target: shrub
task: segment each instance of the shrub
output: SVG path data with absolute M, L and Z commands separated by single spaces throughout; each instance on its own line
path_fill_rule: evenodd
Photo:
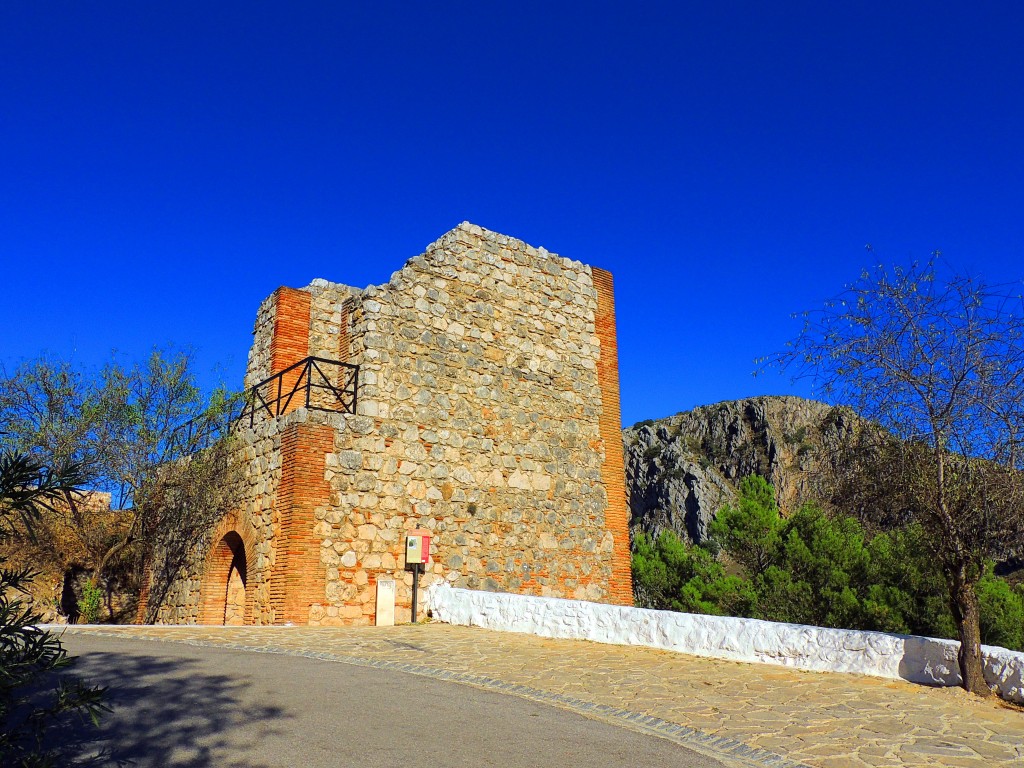
M 649 462 L 661 455 L 662 447 L 660 444 L 654 444 L 647 447 L 643 452 L 642 457 L 645 462 Z
M 43 617 L 31 610 L 21 597 L 36 574 L 27 568 L 7 569 L 0 558 L 0 765 L 16 768 L 40 768 L 105 764 L 106 753 L 88 755 L 84 746 L 74 742 L 56 746 L 48 735 L 60 731 L 72 718 L 89 719 L 95 724 L 101 711 L 109 709 L 103 703 L 104 689 L 89 686 L 59 673 L 73 662 L 62 646 L 59 637 L 38 627 Z M 68 465 L 56 471 L 49 471 L 24 454 L 5 451 L 0 456 L 0 539 L 30 535 L 44 508 L 64 494 L 76 492 L 82 476 L 78 466 Z
M 978 596 L 980 604 L 982 642 L 989 645 L 995 645 L 1014 650 L 1024 650 L 1024 592 L 1020 587 L 1014 588 L 1007 581 L 993 574 L 993 567 L 990 565 L 978 583 Z
M 38 628 L 42 617 L 28 608 L 27 602 L 15 596 L 25 590 L 35 574 L 27 569 L 13 570 L 0 567 L 0 623 L 3 638 L 0 644 L 0 660 L 3 672 L 0 676 L 0 765 L 16 767 L 45 768 L 68 765 L 101 765 L 107 755 L 80 755 L 81 749 L 75 744 L 53 745 L 47 735 L 52 730 L 59 730 L 71 719 L 89 719 L 95 726 L 101 712 L 109 709 L 103 702 L 105 689 L 87 686 L 77 679 L 54 675 L 66 670 L 75 660 L 66 653 L 57 635 Z
M 735 576 L 727 575 L 723 566 L 707 548 L 685 544 L 674 532 L 666 530 L 655 539 L 642 531 L 636 538 L 633 559 L 634 585 L 638 604 L 642 607 L 719 615 L 742 615 L 750 611 L 755 596 L 749 584 Z
M 668 530 L 655 539 L 641 532 L 634 541 L 633 570 L 639 606 L 709 614 L 741 616 L 827 627 L 873 630 L 951 638 L 957 637 L 946 586 L 921 526 L 910 525 L 869 537 L 860 522 L 850 516 L 829 516 L 813 505 L 804 505 L 788 519 L 781 518 L 771 485 L 761 477 L 744 478 L 736 507 L 725 505 L 710 526 L 711 539 L 702 546 L 690 546 Z M 991 563 L 978 585 L 983 643 L 1024 651 L 1024 586 L 1014 587 L 994 574 Z M 730 576 L 715 555 L 719 548 L 743 573 Z
M 95 581 L 91 580 L 86 583 L 82 591 L 82 595 L 77 602 L 81 620 L 88 624 L 97 624 L 100 618 L 103 606 L 104 591 Z

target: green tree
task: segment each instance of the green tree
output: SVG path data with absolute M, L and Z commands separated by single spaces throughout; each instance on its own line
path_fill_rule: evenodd
M 723 557 L 738 565 L 742 575 L 731 575 L 706 547 L 688 545 L 668 530 L 655 539 L 642 532 L 636 537 L 633 563 L 638 605 L 696 613 L 738 616 L 827 627 L 873 630 L 949 638 L 957 636 L 943 574 L 926 544 L 926 531 L 915 523 L 870 536 L 858 519 L 848 515 L 828 515 L 814 505 L 805 504 L 790 517 L 783 519 L 774 502 L 774 490 L 764 481 L 744 482 L 737 506 L 724 508 L 712 527 Z M 991 562 L 978 585 L 982 642 L 1024 651 L 1024 588 L 1016 588 L 994 574 Z
M 150 534 L 162 514 L 169 486 L 177 484 L 181 473 L 169 470 L 177 459 L 194 454 L 209 445 L 211 434 L 224 430 L 238 401 L 220 390 L 205 398 L 197 384 L 190 355 L 156 349 L 144 363 L 125 365 L 115 359 L 95 375 L 63 361 L 41 359 L 24 363 L 12 375 L 0 378 L 0 427 L 7 445 L 30 453 L 51 466 L 73 461 L 89 469 L 84 485 L 90 489 L 110 492 L 119 517 L 117 526 L 99 525 L 80 495 L 66 493 L 50 509 L 75 539 L 75 549 L 84 553 L 94 586 L 104 580 L 112 568 L 141 538 Z
M 857 627 L 863 622 L 863 599 L 870 556 L 865 547 L 865 533 L 855 519 L 829 516 L 813 505 L 803 505 L 788 520 L 782 517 L 775 501 L 774 489 L 763 477 L 751 476 L 742 481 L 737 506 L 724 506 L 709 527 L 713 540 L 729 558 L 740 566 L 756 595 L 751 614 L 758 618 L 831 627 Z
M 679 539 L 674 532 L 665 530 L 655 539 L 645 532 L 639 533 L 635 538 L 632 562 L 637 603 L 643 607 L 686 612 L 721 615 L 745 615 L 749 611 L 755 597 L 749 584 L 737 577 L 726 574 L 724 568 L 709 551 L 702 547 L 689 545 Z
M 814 505 L 804 505 L 790 518 L 783 523 L 774 565 L 757 578 L 758 608 L 762 618 L 820 626 L 854 628 L 862 626 L 862 597 L 865 589 L 869 558 L 865 545 L 863 530 L 856 520 L 846 517 L 828 517 Z
M 742 479 L 740 486 L 740 496 L 736 508 L 726 504 L 718 513 L 709 526 L 710 538 L 746 570 L 749 577 L 755 578 L 765 573 L 775 559 L 781 539 L 782 522 L 772 486 L 763 477 L 752 475 Z
M 98 764 L 104 761 L 104 754 L 89 754 L 79 745 L 54 746 L 52 736 L 72 719 L 90 720 L 96 725 L 100 713 L 109 709 L 103 702 L 104 689 L 89 686 L 64 674 L 74 661 L 66 652 L 57 636 L 39 627 L 41 617 L 29 609 L 18 594 L 24 592 L 35 574 L 29 569 L 7 569 L 0 558 L 0 764 L 20 768 L 45 768 L 52 766 Z M 55 470 L 46 469 L 27 455 L 4 451 L 0 456 L 0 539 L 30 535 L 45 510 L 77 491 L 85 476 L 80 465 L 67 464 Z
M 842 295 L 817 312 L 806 313 L 803 330 L 787 351 L 774 357 L 771 362 L 817 381 L 826 397 L 853 410 L 883 429 L 860 429 L 863 445 L 855 454 L 863 486 L 877 493 L 860 507 L 864 513 L 917 522 L 926 533 L 925 542 L 943 575 L 960 642 L 958 659 L 964 688 L 979 695 L 992 695 L 984 679 L 981 655 L 981 615 L 978 588 L 986 563 L 1024 547 L 1024 519 L 1019 512 L 1024 501 L 1024 322 L 1024 301 L 1020 296 L 965 275 L 940 276 L 935 260 L 922 265 L 866 271 Z
M 864 603 L 864 628 L 906 634 L 948 638 L 956 637 L 956 627 L 949 609 L 947 588 L 941 571 L 937 566 L 925 542 L 925 533 L 919 525 L 910 524 L 877 534 L 867 544 L 870 555 L 867 593 Z

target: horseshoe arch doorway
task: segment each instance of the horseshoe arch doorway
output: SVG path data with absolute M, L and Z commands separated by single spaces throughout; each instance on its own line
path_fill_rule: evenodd
M 228 531 L 214 547 L 203 584 L 203 591 L 201 624 L 240 626 L 247 623 L 250 601 L 247 597 L 247 568 L 245 548 L 242 538 L 236 531 Z

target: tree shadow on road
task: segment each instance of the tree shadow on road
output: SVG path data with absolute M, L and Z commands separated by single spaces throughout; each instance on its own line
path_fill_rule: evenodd
M 110 750 L 112 765 L 125 763 L 139 767 L 206 768 L 216 766 L 259 768 L 259 743 L 263 738 L 280 732 L 289 716 L 279 707 L 242 704 L 244 690 L 251 684 L 229 676 L 200 671 L 197 660 L 112 652 L 89 652 L 77 657 L 73 673 L 91 682 L 109 686 L 106 702 L 114 710 L 102 718 L 98 732 L 84 724 L 63 731 L 58 738 L 60 742 L 88 744 L 89 748 Z

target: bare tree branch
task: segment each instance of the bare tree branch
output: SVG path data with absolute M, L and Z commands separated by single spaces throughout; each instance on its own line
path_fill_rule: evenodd
M 960 663 L 965 689 L 988 694 L 981 665 L 978 603 L 975 587 L 988 559 L 1005 558 L 1024 549 L 1024 457 L 1020 449 L 1024 435 L 1024 304 L 1020 293 L 960 274 L 941 275 L 935 258 L 923 264 L 867 271 L 839 297 L 826 303 L 822 310 L 805 313 L 802 331 L 785 351 L 768 358 L 766 367 L 777 367 L 798 377 L 812 377 L 835 404 L 849 406 L 877 427 L 861 429 L 852 455 L 861 511 L 889 520 L 919 521 L 930 536 L 928 543 L 945 574 L 961 640 Z

